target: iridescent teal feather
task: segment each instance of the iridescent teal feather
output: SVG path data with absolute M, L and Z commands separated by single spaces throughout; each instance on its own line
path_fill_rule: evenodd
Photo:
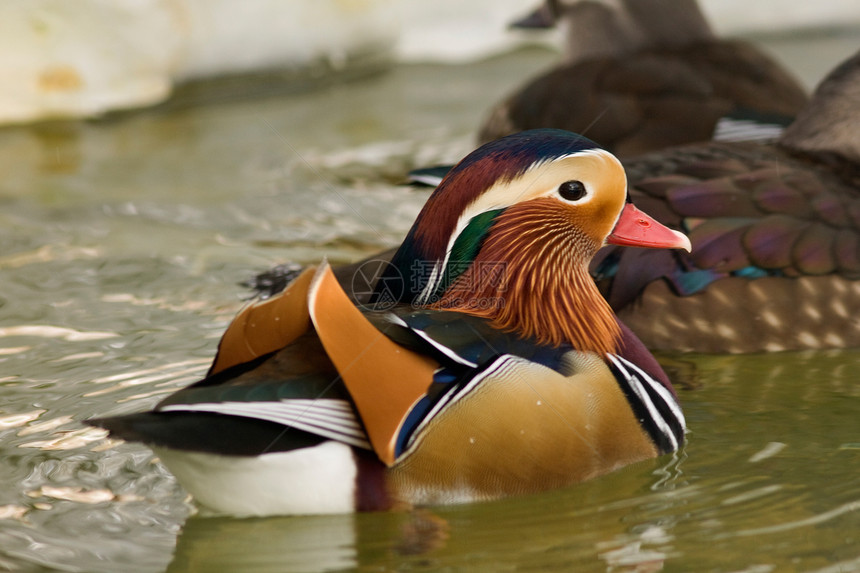
M 505 209 L 498 209 L 478 214 L 472 218 L 454 242 L 452 249 L 440 281 L 434 291 L 434 297 L 440 296 L 473 262 L 483 243 L 483 240 L 497 216 L 503 213 Z

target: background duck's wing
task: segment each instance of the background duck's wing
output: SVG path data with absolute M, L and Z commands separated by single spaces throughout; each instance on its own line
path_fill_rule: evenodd
M 592 270 L 604 295 L 616 311 L 624 308 L 653 280 L 665 277 L 678 295 L 687 295 L 704 289 L 715 280 L 729 276 L 759 277 L 837 274 L 850 278 L 860 277 L 860 199 L 854 190 L 835 174 L 799 160 L 769 145 L 710 143 L 679 148 L 626 160 L 633 201 L 654 214 L 661 222 L 689 234 L 693 247 L 691 253 L 626 249 L 603 249 L 592 263 Z

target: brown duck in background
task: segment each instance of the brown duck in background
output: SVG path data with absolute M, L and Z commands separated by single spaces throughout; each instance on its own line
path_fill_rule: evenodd
M 662 223 L 689 233 L 693 247 L 690 255 L 656 257 L 640 249 L 604 249 L 591 269 L 602 291 L 621 318 L 650 348 L 706 352 L 743 352 L 860 347 L 860 52 L 832 71 L 818 87 L 811 102 L 773 145 L 713 142 L 679 147 L 624 160 L 633 200 Z
M 597 0 L 549 0 L 529 21 L 529 27 L 556 21 L 565 27 L 567 43 L 563 63 L 534 79 L 492 108 L 478 136 L 484 142 L 518 131 L 541 127 L 554 127 L 584 133 L 624 158 L 674 145 L 710 140 L 720 119 L 737 113 L 785 124 L 809 101 L 804 89 L 785 69 L 750 43 L 716 38 L 695 0 L 623 0 L 611 3 Z

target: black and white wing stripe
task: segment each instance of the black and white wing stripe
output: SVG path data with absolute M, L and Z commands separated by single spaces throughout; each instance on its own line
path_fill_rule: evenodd
M 456 351 L 449 347 L 434 339 L 421 329 L 412 327 L 400 317 L 392 313 L 385 314 L 385 320 L 395 325 L 402 327 L 418 337 L 435 350 L 455 363 L 471 368 L 477 368 L 478 364 L 459 355 Z
M 247 402 L 239 401 L 167 405 L 158 409 L 162 412 L 203 412 L 245 417 L 273 422 L 294 428 L 360 448 L 371 449 L 366 433 L 358 420 L 351 404 L 345 400 L 333 399 L 286 399 L 278 401 Z
M 661 453 L 676 451 L 683 442 L 686 426 L 684 415 L 675 398 L 667 388 L 633 363 L 620 356 L 609 355 L 610 365 L 637 418 L 654 441 Z

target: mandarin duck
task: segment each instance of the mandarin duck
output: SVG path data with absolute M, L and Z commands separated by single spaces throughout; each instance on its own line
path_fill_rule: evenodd
M 677 449 L 684 441 L 685 421 L 673 387 L 651 354 L 615 316 L 588 275 L 588 261 L 603 244 L 689 249 L 687 236 L 658 224 L 628 202 L 625 172 L 616 157 L 581 136 L 558 130 L 539 130 L 513 135 L 485 145 L 463 158 L 432 194 L 366 303 L 356 304 L 339 284 L 327 262 L 303 271 L 278 295 L 248 304 L 226 329 L 206 378 L 162 400 L 152 411 L 88 420 L 90 424 L 108 429 L 113 436 L 147 443 L 202 507 L 233 515 L 307 514 L 374 510 L 489 499 L 565 486 Z
M 773 138 L 809 100 L 803 88 L 785 69 L 750 43 L 716 38 L 695 0 L 623 0 L 619 3 L 594 0 L 549 0 L 539 14 L 547 17 L 528 19 L 530 26 L 561 21 L 566 28 L 567 45 L 562 63 L 532 79 L 492 108 L 479 131 L 479 141 L 487 141 L 524 129 L 553 127 L 585 133 L 622 158 L 671 146 L 719 138 L 738 139 Z

